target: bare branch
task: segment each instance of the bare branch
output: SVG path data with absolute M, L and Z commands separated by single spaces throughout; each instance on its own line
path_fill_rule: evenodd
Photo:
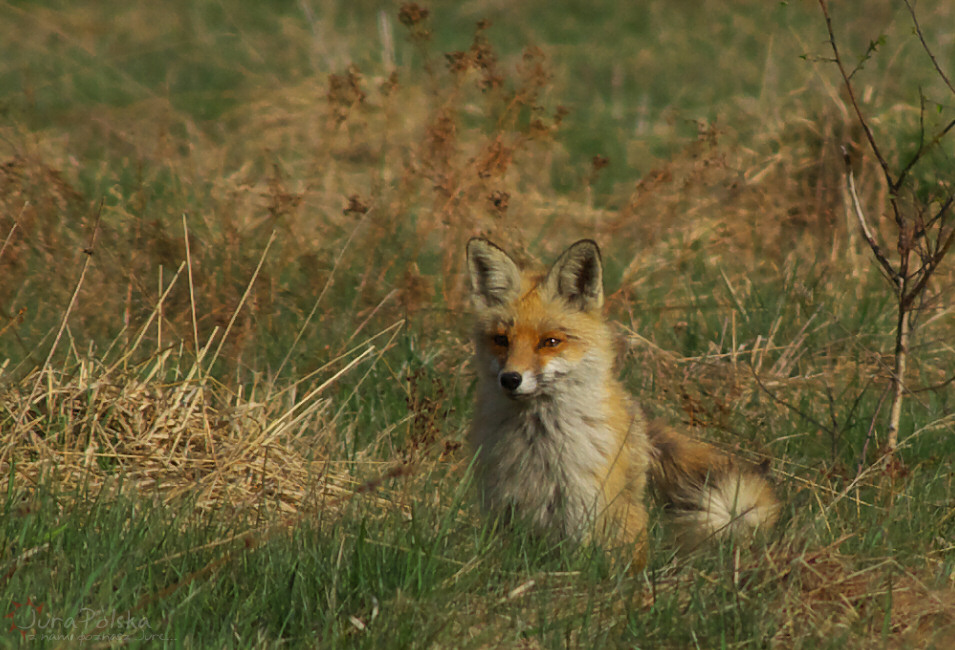
M 940 383 L 923 387 L 915 390 L 909 391 L 914 394 L 925 392 L 936 392 L 942 389 L 955 382 L 955 374 L 947 379 Z
M 939 246 L 935 252 L 924 266 L 917 282 L 903 297 L 903 304 L 907 307 L 922 291 L 955 241 L 955 229 L 952 229 L 948 234 L 947 238 Z
M 916 33 L 926 53 L 932 61 L 936 71 L 952 93 L 955 94 L 955 88 L 940 66 L 936 58 L 926 42 L 915 13 L 914 9 L 909 0 L 904 0 L 913 22 Z
M 915 152 L 898 174 L 889 166 L 857 101 L 852 81 L 852 75 L 848 74 L 838 49 L 826 0 L 818 0 L 826 22 L 831 49 L 857 122 L 862 128 L 871 150 L 881 167 L 889 191 L 888 198 L 898 230 L 896 246 L 898 255 L 894 265 L 879 246 L 866 220 L 859 201 L 849 158 L 844 147 L 843 154 L 847 169 L 847 185 L 862 232 L 880 267 L 894 283 L 897 300 L 897 312 L 894 366 L 888 392 L 891 398 L 886 445 L 886 459 L 898 445 L 903 399 L 907 391 L 905 384 L 910 343 L 918 310 L 917 306 L 936 270 L 955 243 L 955 227 L 948 227 L 947 217 L 955 199 L 955 194 L 948 194 L 938 211 L 926 221 L 929 208 L 939 197 L 926 202 L 917 198 L 911 214 L 908 207 L 901 204 L 900 191 L 906 186 L 915 191 L 917 183 L 909 180 L 911 171 L 955 128 L 955 120 L 951 120 L 927 139 L 926 130 L 926 98 L 920 89 L 919 136 Z M 904 0 L 924 49 L 935 66 L 935 70 L 954 95 L 955 88 L 941 69 L 923 35 L 910 0 Z M 913 252 L 920 262 L 914 272 L 910 268 Z M 870 44 L 868 55 L 875 46 Z
M 878 244 L 866 220 L 859 201 L 855 186 L 853 173 L 851 167 L 851 162 L 846 148 L 842 147 L 844 160 L 847 172 L 847 183 L 853 206 L 863 234 L 869 246 L 880 265 L 897 288 L 900 284 L 900 276 L 887 258 Z
M 955 120 L 951 120 L 927 145 L 924 142 L 924 125 L 920 126 L 921 140 L 918 148 L 912 158 L 902 170 L 891 189 L 893 192 L 897 192 L 911 170 L 922 158 L 927 151 L 939 143 L 941 139 L 951 131 L 955 126 Z M 920 113 L 920 123 L 923 117 Z
M 955 194 L 950 194 L 941 207 L 931 219 L 923 224 L 915 233 L 915 237 L 918 238 L 924 237 L 927 232 L 942 218 L 952 205 L 955 200 Z
M 895 183 L 888 164 L 881 152 L 867 121 L 858 104 L 850 78 L 847 73 L 837 46 L 831 19 L 825 0 L 818 0 L 825 19 L 829 39 L 829 43 L 834 55 L 834 60 L 842 77 L 845 89 L 849 97 L 851 105 L 858 121 L 862 127 L 871 148 L 879 163 L 888 184 L 890 188 L 895 188 Z

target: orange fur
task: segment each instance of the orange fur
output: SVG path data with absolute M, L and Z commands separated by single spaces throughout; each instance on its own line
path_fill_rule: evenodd
M 472 239 L 467 250 L 475 308 L 475 365 L 478 375 L 477 404 L 469 438 L 475 451 L 482 505 L 486 510 L 504 518 L 519 518 L 542 533 L 579 540 L 591 535 L 606 545 L 631 547 L 633 568 L 645 565 L 647 513 L 644 500 L 648 478 L 681 527 L 680 541 L 686 545 L 713 535 L 744 531 L 774 523 L 777 505 L 766 480 L 711 447 L 645 421 L 641 411 L 613 375 L 614 347 L 610 327 L 602 315 L 603 298 L 601 257 L 595 243 L 585 239 L 571 246 L 545 274 L 524 271 L 503 251 L 484 239 Z

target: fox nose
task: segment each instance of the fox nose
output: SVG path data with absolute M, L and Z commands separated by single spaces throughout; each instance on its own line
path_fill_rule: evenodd
M 502 387 L 506 390 L 512 392 L 518 388 L 522 381 L 522 377 L 520 373 L 512 371 L 510 372 L 505 372 L 500 375 L 499 380 Z

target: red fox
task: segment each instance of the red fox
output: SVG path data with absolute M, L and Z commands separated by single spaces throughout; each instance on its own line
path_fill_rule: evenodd
M 475 454 L 476 474 L 483 510 L 506 520 L 519 519 L 541 534 L 579 541 L 591 537 L 603 545 L 632 548 L 632 571 L 644 567 L 647 553 L 645 492 L 648 480 L 675 524 L 678 545 L 693 548 L 706 538 L 731 533 L 744 533 L 774 524 L 779 505 L 768 482 L 757 469 L 743 465 L 711 446 L 649 421 L 615 377 L 613 334 L 603 315 L 602 262 L 597 244 L 585 239 L 570 246 L 545 273 L 524 271 L 507 253 L 486 239 L 474 238 L 467 245 L 467 260 L 476 318 L 474 359 L 478 378 L 475 413 L 469 436 Z

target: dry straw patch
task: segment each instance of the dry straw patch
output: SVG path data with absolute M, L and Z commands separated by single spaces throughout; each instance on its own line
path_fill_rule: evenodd
M 136 493 L 168 503 L 187 498 L 198 510 L 254 511 L 279 515 L 297 514 L 320 502 L 325 509 L 339 505 L 363 488 L 355 480 L 353 462 L 364 463 L 365 455 L 348 464 L 333 460 L 328 452 L 343 431 L 326 392 L 347 373 L 357 373 L 378 361 L 393 342 L 399 323 L 385 331 L 393 336 L 374 346 L 376 336 L 282 390 L 264 382 L 237 393 L 206 375 L 201 363 L 213 342 L 209 341 L 192 367 L 180 369 L 170 348 L 134 368 L 126 366 L 129 353 L 111 366 L 76 355 L 66 369 L 36 369 L 18 382 L 9 382 L 0 397 L 0 417 L 6 433 L 0 452 L 0 466 L 9 479 L 23 487 L 51 483 L 68 491 L 76 487 L 94 493 L 119 478 Z M 182 378 L 167 382 L 160 378 L 171 373 Z
M 128 374 L 94 377 L 95 364 L 82 361 L 73 373 L 38 371 L 25 378 L 25 385 L 37 384 L 42 388 L 32 395 L 8 388 L 2 399 L 5 420 L 10 431 L 3 449 L 5 474 L 14 466 L 14 481 L 23 486 L 52 481 L 64 488 L 87 486 L 95 492 L 109 479 L 119 476 L 140 495 L 157 496 L 167 502 L 186 495 L 193 497 L 198 508 L 227 507 L 243 510 L 268 503 L 284 513 L 297 509 L 309 495 L 337 482 L 320 461 L 310 460 L 296 444 L 305 432 L 324 427 L 328 401 L 317 397 L 297 414 L 276 412 L 277 403 L 269 404 L 236 396 L 225 405 L 210 387 L 191 382 L 169 385 L 156 381 L 146 382 Z

